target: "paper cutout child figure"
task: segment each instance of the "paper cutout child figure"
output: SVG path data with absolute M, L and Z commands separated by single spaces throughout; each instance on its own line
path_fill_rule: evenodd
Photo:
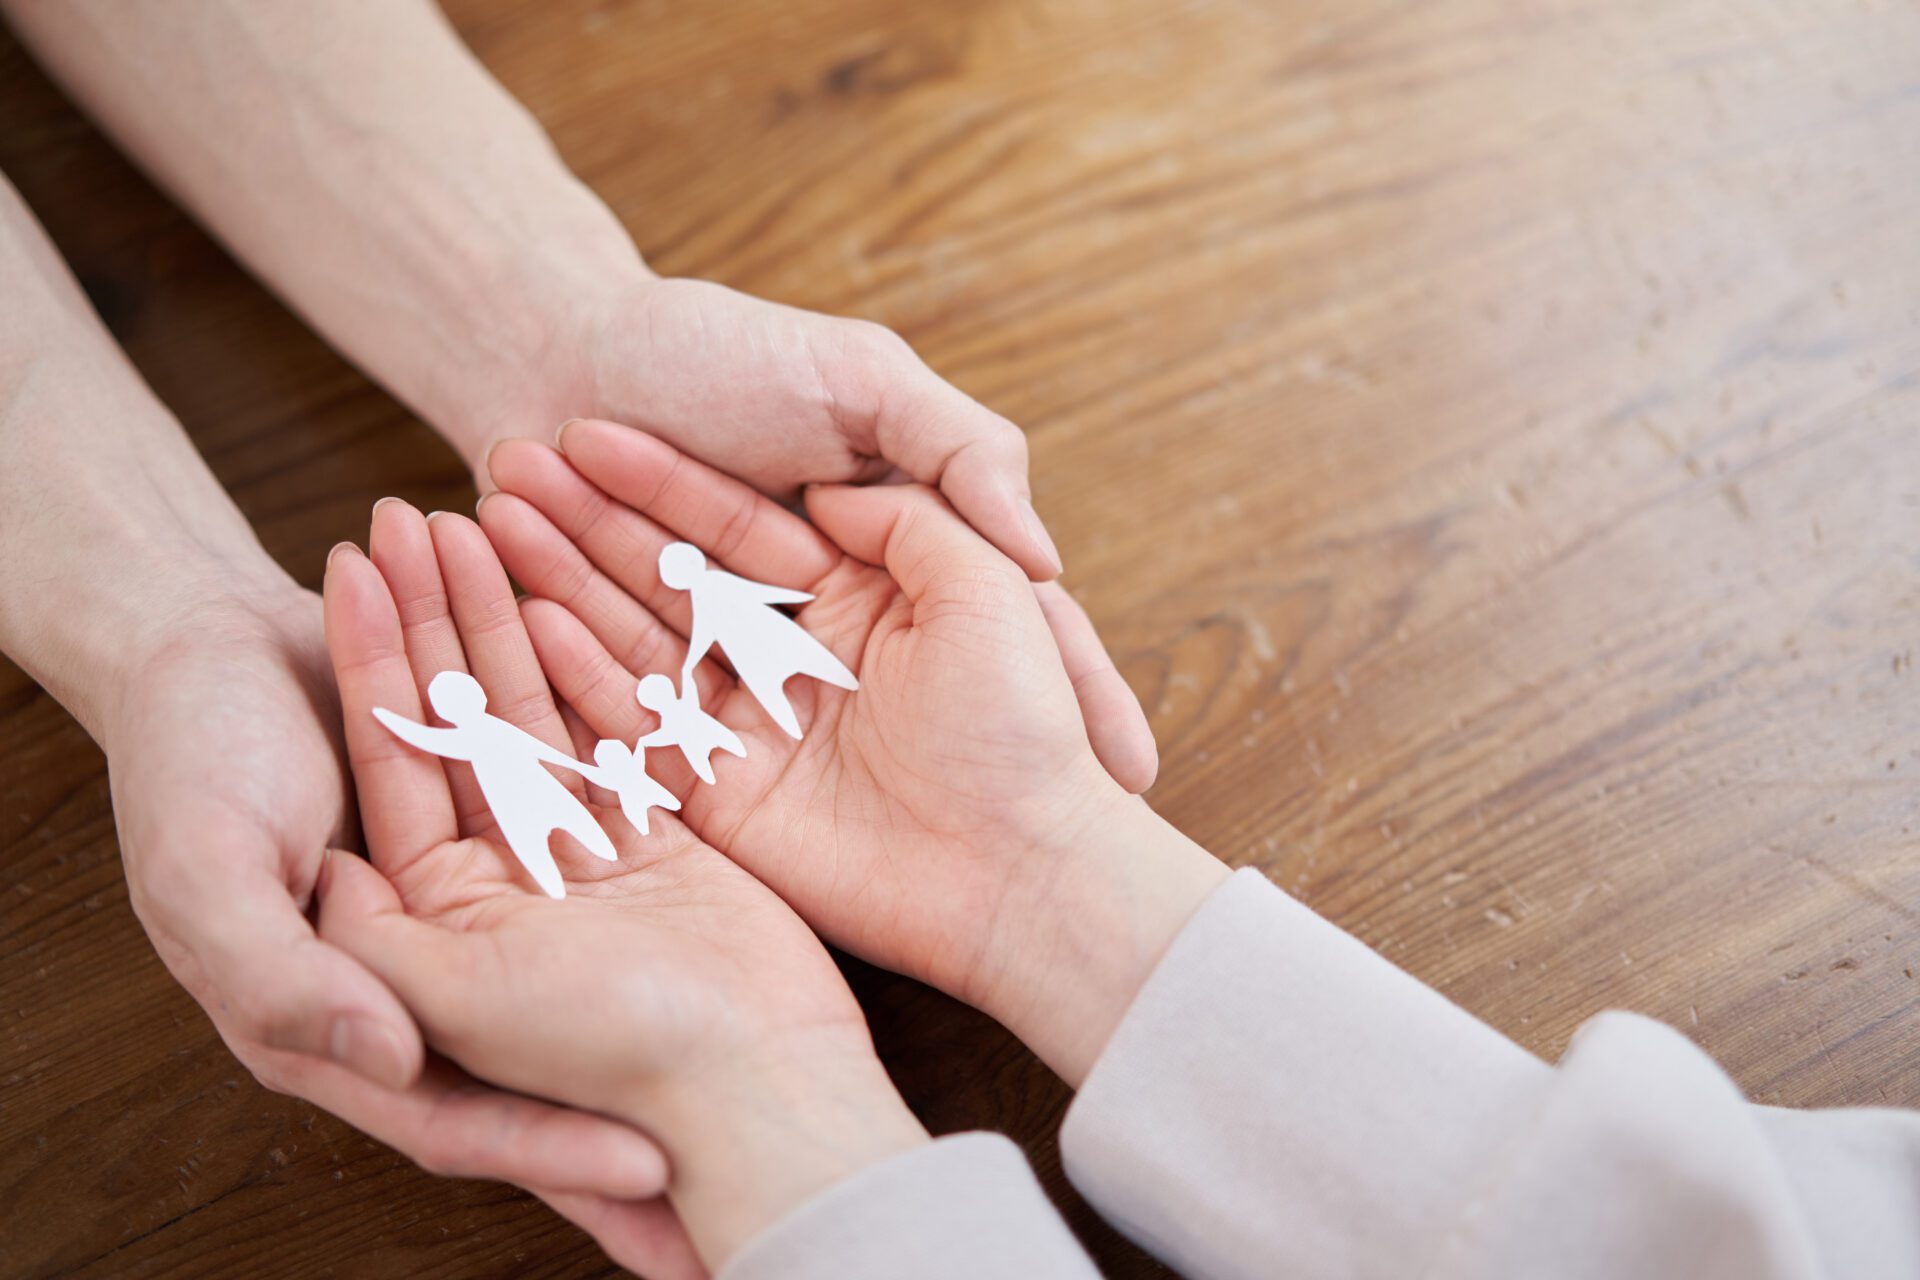
M 637 751 L 616 740 L 600 740 L 595 749 L 594 758 L 597 770 L 588 774 L 589 780 L 616 793 L 623 814 L 641 835 L 649 834 L 648 811 L 651 806 L 678 812 L 682 804 L 672 793 L 645 772 L 645 744 Z
M 590 768 L 523 730 L 486 712 L 487 695 L 478 681 L 464 672 L 442 671 L 428 685 L 428 701 L 435 713 L 455 727 L 443 728 L 425 726 L 382 708 L 373 708 L 373 715 L 398 737 L 414 747 L 443 758 L 469 762 L 503 838 L 543 891 L 555 898 L 565 897 L 564 882 L 547 845 L 555 829 L 569 833 L 598 858 L 617 860 L 612 842 L 583 802 L 544 766 L 550 764 L 587 774 Z
M 807 675 L 846 690 L 858 689 L 857 680 L 837 658 L 775 605 L 807 603 L 815 597 L 805 592 L 754 582 L 708 566 L 704 554 L 692 544 L 681 542 L 665 546 L 658 561 L 662 580 L 668 587 L 691 592 L 693 618 L 689 649 L 682 671 L 681 686 L 691 688 L 694 667 L 716 642 L 723 649 L 740 680 L 781 728 L 796 740 L 802 736 L 799 722 L 783 690 L 784 683 L 794 675 Z
M 697 684 L 689 677 L 683 679 L 684 693 L 676 693 L 672 681 L 665 675 L 652 673 L 641 680 L 636 691 L 637 702 L 660 717 L 661 727 L 637 741 L 636 750 L 642 752 L 651 746 L 677 746 L 699 778 L 710 785 L 716 781 L 709 756 L 717 749 L 744 758 L 747 749 L 734 731 L 704 711 L 700 706 Z

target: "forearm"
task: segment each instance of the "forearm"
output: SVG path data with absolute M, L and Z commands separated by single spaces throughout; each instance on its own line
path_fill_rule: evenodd
M 427 0 L 340 0 L 319 6 L 292 0 L 191 0 L 165 5 L 124 5 L 105 0 L 3 0 L 23 38 L 125 148 L 353 360 L 441 430 L 473 464 L 491 439 L 556 410 L 541 399 L 556 363 L 578 358 L 582 343 L 568 329 L 584 300 L 644 279 L 646 268 L 615 216 L 566 169 L 537 123 L 479 64 Z
M 152 395 L 99 322 L 72 277 L 11 186 L 0 183 L 0 399 L 0 647 L 76 715 L 97 738 L 107 706 L 148 641 L 213 591 L 291 589 L 175 421 Z

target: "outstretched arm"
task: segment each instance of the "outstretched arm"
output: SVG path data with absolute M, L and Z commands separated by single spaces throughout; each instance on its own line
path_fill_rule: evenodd
M 750 582 L 741 578 L 740 581 L 749 589 L 754 599 L 762 603 L 772 605 L 801 605 L 811 601 L 816 597 L 811 593 L 767 584 Z
M 372 713 L 385 727 L 408 744 L 428 753 L 444 758 L 467 761 L 473 758 L 465 746 L 466 736 L 461 730 L 426 726 L 381 707 L 374 707 Z

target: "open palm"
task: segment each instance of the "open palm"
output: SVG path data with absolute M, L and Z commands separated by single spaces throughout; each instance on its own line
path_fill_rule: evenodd
M 989 926 L 1004 898 L 1062 870 L 1022 855 L 1077 818 L 1071 807 L 1120 794 L 1095 757 L 1081 713 L 1085 700 L 1132 695 L 1105 662 L 1070 672 L 1061 652 L 1102 653 L 1098 645 L 1058 646 L 1056 632 L 1091 629 L 1075 603 L 1056 587 L 1037 594 L 1015 565 L 969 530 L 937 494 L 918 486 L 813 489 L 807 499 L 816 527 L 657 440 L 615 425 L 581 421 L 563 433 L 564 453 L 525 441 L 497 448 L 492 464 L 501 492 L 483 502 L 480 520 L 508 566 L 535 596 L 522 609 L 541 663 L 559 694 L 597 734 L 632 741 L 654 725 L 635 699 L 635 679 L 651 671 L 679 671 L 690 621 L 687 596 L 660 583 L 659 550 L 681 538 L 705 548 L 719 568 L 815 595 L 798 619 L 860 677 L 857 694 L 800 678 L 786 686 L 806 735 L 798 742 L 781 731 L 713 656 L 696 669 L 704 705 L 746 741 L 746 759 L 716 757 L 717 783 L 696 785 L 679 759 L 656 753 L 648 766 L 684 800 L 687 825 L 780 892 L 815 927 L 847 949 L 973 1000 L 993 978 L 998 942 Z
M 659 1106 L 667 1134 L 679 1084 L 785 1038 L 841 1037 L 864 1046 L 867 1034 L 858 1007 L 823 947 L 780 899 L 666 813 L 654 811 L 651 836 L 639 837 L 615 808 L 593 809 L 621 856 L 612 863 L 593 858 L 564 835 L 554 848 L 572 893 L 559 903 L 538 892 L 500 836 L 468 765 L 446 763 L 408 747 L 374 720 L 375 706 L 423 723 L 422 690 L 441 670 L 469 671 L 487 693 L 489 712 L 580 758 L 591 758 L 594 736 L 556 707 L 523 627 L 509 583 L 480 528 L 457 515 L 427 520 L 401 502 L 386 502 L 375 512 L 369 559 L 345 547 L 330 559 L 325 594 L 327 639 L 340 691 L 349 751 L 372 868 L 334 854 L 321 933 L 393 981 L 436 1047 L 495 1084 L 616 1115 Z M 397 948 L 425 956 L 425 971 L 396 961 Z

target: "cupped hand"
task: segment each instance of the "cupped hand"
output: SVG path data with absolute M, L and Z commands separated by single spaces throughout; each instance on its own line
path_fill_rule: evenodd
M 631 741 L 654 725 L 634 697 L 637 676 L 680 670 L 690 618 L 687 596 L 660 583 L 659 550 L 680 538 L 704 548 L 720 568 L 815 595 L 797 618 L 860 677 L 857 693 L 798 678 L 786 686 L 806 736 L 791 740 L 713 658 L 696 668 L 704 705 L 746 740 L 745 760 L 716 756 L 717 783 L 694 785 L 684 766 L 657 753 L 648 762 L 683 800 L 686 823 L 775 889 L 829 939 L 872 961 L 916 976 L 1016 1024 L 1030 998 L 1035 974 L 1054 966 L 1133 985 L 1165 940 L 1082 947 L 1069 922 L 1093 914 L 1131 919 L 1143 908 L 1184 901 L 1198 862 L 1183 861 L 1175 886 L 1159 861 L 1131 866 L 1117 842 L 1134 839 L 1144 807 L 1115 783 L 1096 755 L 1082 710 L 1126 690 L 1110 663 L 1075 666 L 1076 658 L 1101 650 L 1055 643 L 1058 631 L 1091 628 L 1065 592 L 1037 595 L 1017 566 L 977 536 L 938 494 L 922 486 L 832 487 L 810 490 L 806 505 L 816 527 L 659 441 L 611 424 L 576 422 L 563 434 L 564 453 L 522 441 L 497 448 L 492 463 L 501 492 L 483 500 L 480 520 L 511 571 L 536 597 L 522 609 L 547 677 L 597 734 Z M 1070 1073 L 1109 1028 L 1088 1024 L 1049 1059 Z
M 1036 582 L 1051 581 L 1060 571 L 1059 554 L 1032 504 L 1025 433 L 936 374 L 894 332 L 872 322 L 834 317 L 765 301 L 708 281 L 648 277 L 584 297 L 537 375 L 533 401 L 558 417 L 597 417 L 640 429 L 780 500 L 809 485 L 907 478 L 937 488 L 954 510 Z M 1113 683 L 1084 704 L 1092 739 L 1117 779 L 1134 792 L 1150 786 L 1158 764 L 1152 736 L 1136 700 L 1123 683 Z M 1057 636 L 1079 667 L 1111 666 L 1092 627 L 1075 618 Z M 1072 611 L 1063 592 L 1051 591 L 1050 608 Z M 503 433 L 520 434 L 524 415 Z
M 316 937 L 305 913 L 326 848 L 353 836 L 334 688 L 322 636 L 320 599 L 287 581 L 206 593 L 142 655 L 119 699 L 101 717 L 131 901 L 166 965 L 204 1007 L 233 1053 L 269 1088 L 303 1097 L 439 1173 L 518 1182 L 562 1195 L 628 1198 L 656 1195 L 665 1181 L 665 1161 L 650 1141 L 626 1125 L 485 1087 L 444 1063 L 424 1058 L 416 1024 L 385 983 L 344 952 Z
M 799 1124 L 828 1123 L 811 1090 L 825 1080 L 856 1080 L 890 1097 L 859 1008 L 831 959 L 805 924 L 778 897 L 664 811 L 653 811 L 645 838 L 573 775 L 569 784 L 615 842 L 617 862 L 588 857 L 571 836 L 555 836 L 554 851 L 570 885 L 563 901 L 541 894 L 505 844 L 469 765 L 448 764 L 405 745 L 371 715 L 378 706 L 424 724 L 422 692 L 438 672 L 469 671 L 488 695 L 488 711 L 580 760 L 592 760 L 595 737 L 555 706 L 504 572 L 479 527 L 458 515 L 424 518 L 402 503 L 386 502 L 375 512 L 369 559 L 344 545 L 329 559 L 325 620 L 371 865 L 343 853 L 330 857 L 322 888 L 321 937 L 367 964 L 399 992 L 436 1047 L 490 1082 L 645 1124 L 666 1145 L 674 1165 L 669 1194 L 710 1261 L 724 1255 L 811 1184 L 779 1190 L 789 1199 L 749 1221 L 769 1179 L 818 1180 L 819 1152 L 773 1155 L 763 1145 Z
M 940 378 L 893 331 L 871 322 L 835 317 L 766 301 L 708 281 L 644 275 L 580 297 L 565 325 L 568 340 L 551 344 L 540 400 L 563 414 L 604 418 L 645 430 L 779 498 L 790 496 L 809 483 L 869 481 L 897 473 L 940 488 L 959 511 L 1039 582 L 1060 572 L 1059 555 L 1031 503 L 1025 436 L 1019 429 Z M 518 434 L 514 423 L 499 434 Z

